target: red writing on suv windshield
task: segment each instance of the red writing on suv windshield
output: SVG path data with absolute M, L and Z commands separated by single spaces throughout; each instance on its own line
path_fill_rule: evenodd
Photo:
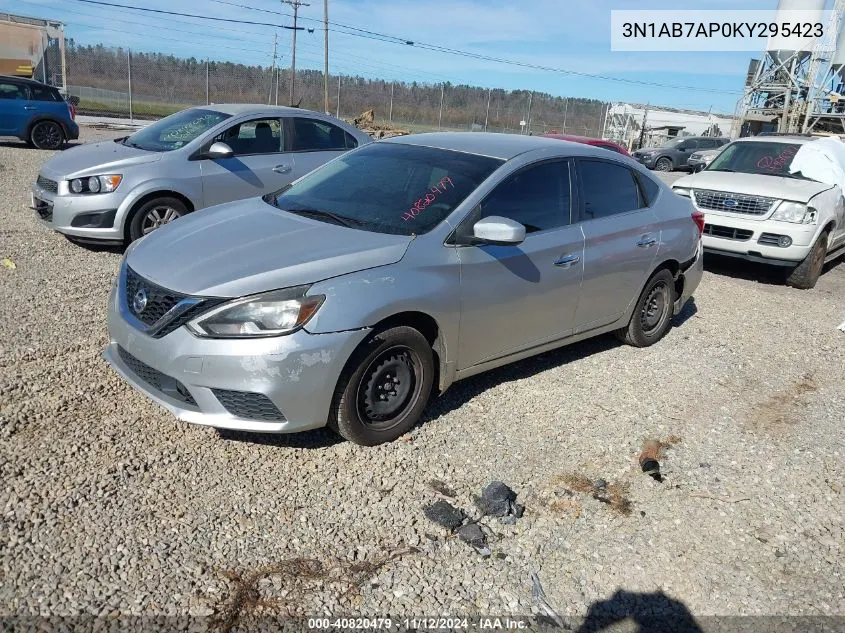
M 406 222 L 417 217 L 421 213 L 444 193 L 451 188 L 453 189 L 454 185 L 450 177 L 447 176 L 442 178 L 422 197 L 418 199 L 402 217 Z
M 763 156 L 757 163 L 757 167 L 769 171 L 784 171 L 784 166 L 794 157 L 797 151 L 794 147 L 788 147 L 782 151 L 777 157 L 767 156 Z

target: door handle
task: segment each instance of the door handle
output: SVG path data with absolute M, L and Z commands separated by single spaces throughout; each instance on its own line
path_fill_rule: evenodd
M 274 166 L 272 170 L 273 172 L 282 174 L 283 173 L 289 173 L 292 169 L 290 165 L 284 164 Z
M 649 248 L 657 243 L 657 239 L 647 234 L 641 237 L 641 239 L 637 242 L 637 246 L 643 248 Z
M 555 266 L 563 268 L 569 268 L 574 264 L 580 262 L 580 255 L 571 254 L 569 255 L 564 255 L 554 262 Z
M 22 107 L 26 110 L 35 110 L 38 108 L 35 106 L 26 105 Z

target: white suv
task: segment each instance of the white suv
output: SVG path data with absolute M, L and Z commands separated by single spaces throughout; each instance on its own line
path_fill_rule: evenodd
M 672 185 L 677 194 L 690 198 L 694 206 L 705 214 L 704 251 L 789 267 L 786 284 L 805 289 L 814 287 L 825 263 L 845 253 L 845 201 L 840 187 L 808 179 L 802 175 L 789 173 L 789 166 L 801 145 L 815 139 L 802 136 L 759 136 L 736 140 L 725 148 L 704 171 L 680 179 Z

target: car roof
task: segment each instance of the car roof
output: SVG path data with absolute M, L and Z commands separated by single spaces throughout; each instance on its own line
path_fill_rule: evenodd
M 605 152 L 608 151 L 584 144 L 579 144 L 552 138 L 514 134 L 473 132 L 438 132 L 392 137 L 378 142 L 422 146 L 487 156 L 504 160 L 508 160 L 526 152 L 545 148 L 560 149 L 564 148 L 566 143 L 580 152 Z
M 16 82 L 31 85 L 36 85 L 56 89 L 56 87 L 36 80 L 24 77 L 4 75 L 0 75 L 0 79 L 7 81 Z
M 775 136 L 762 135 L 758 136 L 753 136 L 736 139 L 734 142 L 755 142 L 778 143 L 782 143 L 786 142 L 794 144 L 804 144 L 816 140 L 816 137 L 810 137 L 802 135 L 777 135 Z
M 258 113 L 273 113 L 282 116 L 287 115 L 289 116 L 297 113 L 316 114 L 321 114 L 306 109 L 282 106 L 278 106 L 257 104 L 211 104 L 202 106 L 194 106 L 198 109 L 208 109 L 235 116 L 243 114 Z

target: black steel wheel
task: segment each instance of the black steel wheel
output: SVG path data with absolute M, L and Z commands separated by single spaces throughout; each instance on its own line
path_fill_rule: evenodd
M 379 332 L 363 343 L 349 360 L 338 382 L 329 419 L 329 426 L 347 440 L 363 445 L 370 446 L 394 440 L 410 430 L 418 421 L 429 399 L 434 379 L 434 357 L 430 344 L 420 332 L 408 326 L 399 326 Z
M 48 150 L 56 150 L 61 148 L 65 140 L 64 132 L 60 124 L 54 121 L 47 120 L 36 123 L 30 131 L 30 141 L 33 146 L 39 149 Z
M 630 321 L 627 327 L 621 329 L 616 332 L 617 337 L 627 344 L 638 347 L 644 347 L 652 345 L 662 339 L 670 328 L 674 310 L 675 294 L 674 277 L 668 269 L 660 269 L 647 282 L 638 300 Z

